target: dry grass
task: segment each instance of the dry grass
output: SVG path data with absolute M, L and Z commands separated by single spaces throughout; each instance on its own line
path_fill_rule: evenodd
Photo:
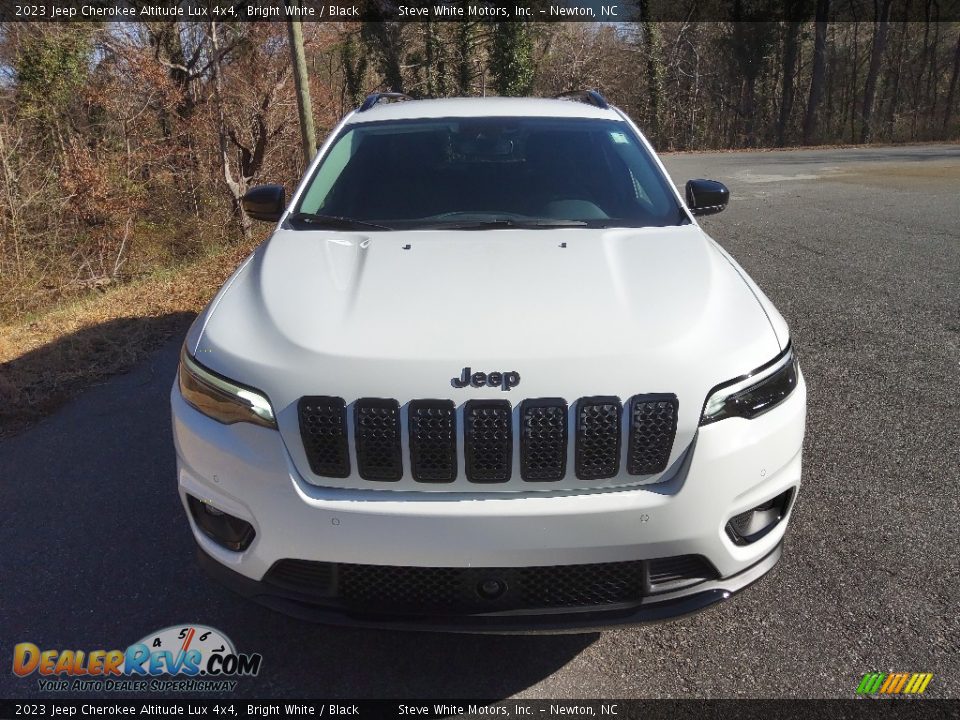
M 51 411 L 71 396 L 108 376 L 127 371 L 175 332 L 181 333 L 255 244 L 251 243 L 222 250 L 172 272 L 166 272 L 100 293 L 16 322 L 0 326 L 0 437 L 12 435 Z

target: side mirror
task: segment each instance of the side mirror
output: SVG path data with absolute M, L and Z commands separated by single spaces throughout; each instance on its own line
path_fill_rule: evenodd
M 285 208 L 285 189 L 282 185 L 269 184 L 252 187 L 241 199 L 241 203 L 244 210 L 251 218 L 264 221 L 275 221 L 279 220 Z
M 686 198 L 688 207 L 695 216 L 709 215 L 723 211 L 729 202 L 729 189 L 720 182 L 703 179 L 694 179 L 686 182 Z

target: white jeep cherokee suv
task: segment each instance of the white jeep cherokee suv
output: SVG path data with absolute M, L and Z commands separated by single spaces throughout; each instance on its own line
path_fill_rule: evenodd
M 372 96 L 332 132 L 287 205 L 282 186 L 257 186 L 243 200 L 254 218 L 278 222 L 275 231 L 236 271 L 189 330 L 171 397 L 180 493 L 206 569 L 242 594 L 283 612 L 325 622 L 470 631 L 563 631 L 663 619 L 705 608 L 748 586 L 775 566 L 800 483 L 806 388 L 782 317 L 736 262 L 699 227 L 694 216 L 723 210 L 729 194 L 720 183 L 693 179 L 681 198 L 647 140 L 626 115 L 589 90 L 556 99 L 454 99 L 413 101 L 390 94 Z

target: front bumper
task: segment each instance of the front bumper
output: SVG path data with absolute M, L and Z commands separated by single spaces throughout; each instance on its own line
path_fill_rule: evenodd
M 274 610 L 306 621 L 366 628 L 471 633 L 562 633 L 598 631 L 617 626 L 666 621 L 701 611 L 729 598 L 760 579 L 776 565 L 782 553 L 782 542 L 757 563 L 735 576 L 698 585 L 693 591 L 666 597 L 651 597 L 632 607 L 590 611 L 529 613 L 511 612 L 450 616 L 439 614 L 412 615 L 354 612 L 308 602 L 299 594 L 280 590 L 269 584 L 251 579 L 226 567 L 198 547 L 197 552 L 198 563 L 218 582 L 246 598 Z
M 225 583 L 261 603 L 296 616 L 332 623 L 470 631 L 581 630 L 602 626 L 660 620 L 706 608 L 751 584 L 776 564 L 792 506 L 774 529 L 752 544 L 738 547 L 724 530 L 731 518 L 784 492 L 799 489 L 805 412 L 805 386 L 801 375 L 798 387 L 784 403 L 755 420 L 730 419 L 701 428 L 679 471 L 667 482 L 633 488 L 594 492 L 468 493 L 430 493 L 326 489 L 307 484 L 296 471 L 278 432 L 246 424 L 220 425 L 186 405 L 175 386 L 171 396 L 180 493 L 186 509 L 188 494 L 252 524 L 256 535 L 244 552 L 228 551 L 202 533 L 187 510 L 203 564 Z M 716 570 L 716 579 L 648 597 L 631 607 L 562 609 L 462 616 L 362 614 L 309 602 L 261 582 L 274 564 L 286 559 L 336 563 L 435 568 L 521 568 L 633 561 L 678 556 L 701 556 Z

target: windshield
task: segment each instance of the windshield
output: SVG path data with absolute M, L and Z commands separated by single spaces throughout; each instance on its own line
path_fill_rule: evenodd
M 592 227 L 633 227 L 678 225 L 688 221 L 662 172 L 626 123 L 612 120 L 524 117 L 516 118 L 452 118 L 375 122 L 347 126 L 335 141 L 310 180 L 290 221 L 294 227 L 328 226 L 382 229 L 587 226 Z

